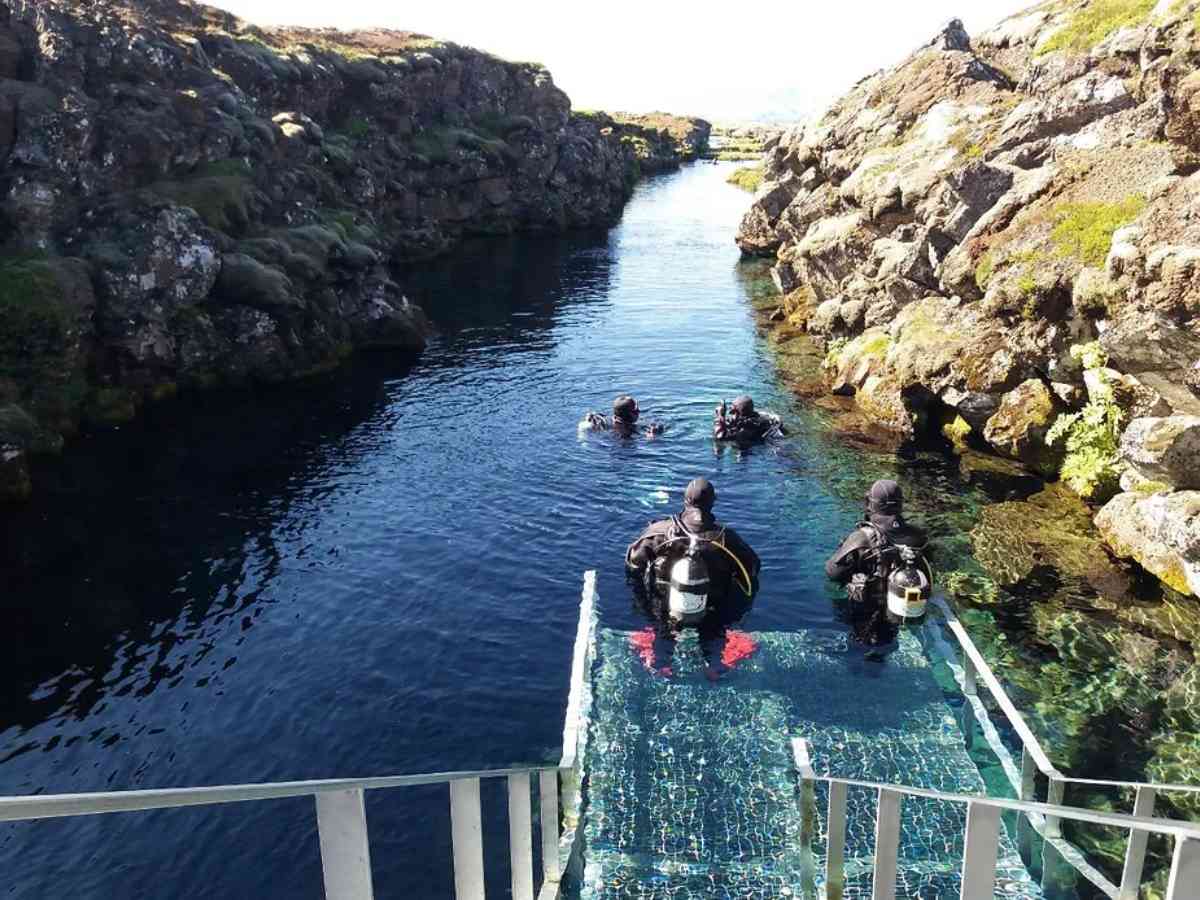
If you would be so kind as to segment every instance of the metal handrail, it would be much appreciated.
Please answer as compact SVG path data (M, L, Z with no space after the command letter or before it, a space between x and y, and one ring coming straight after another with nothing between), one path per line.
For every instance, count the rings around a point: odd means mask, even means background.
M328 792L381 789L447 783L464 780L559 771L558 765L431 773L360 778L326 779L284 782L66 794L32 795L0 797L0 821L20 821L72 816L175 808L311 796Z
M1082 778L1066 775L1054 766L1026 721L1007 695L998 679L974 643L955 613L942 597L934 597L931 602L942 614L970 664L964 673L964 693L973 694L975 677L983 680L994 700L1011 723L1038 769L1049 778L1064 783L1125 788L1130 789L1151 788L1158 792L1200 793L1200 785L1193 785Z
M967 805L968 811L962 865L962 898L991 898L994 893L1001 829L1000 813L1007 810L1048 819L1066 819L1097 825L1123 828L1142 836L1154 832L1176 838L1173 859L1165 900L1196 900L1200 895L1200 825L1142 815L1100 812L1054 804L967 795L915 787L817 775L813 769L805 739L793 738L793 760L800 777L801 841L802 877L806 895L814 895L815 867L811 837L818 832L813 784L819 780L829 785L825 895L832 900L841 900L845 882L844 859L848 787L877 791L878 800L873 867L872 900L890 900L894 897L898 865L901 802L904 797L917 797Z
M955 674L974 714L1022 802L1034 799L1036 771L1042 772L1048 778L1047 799L1054 811L1047 814L1029 813L1028 820L1031 826L1058 851L1062 859L1113 900L1135 900L1144 868L1147 842L1146 832L1130 827L1120 885L1115 884L1093 865L1077 847L1062 837L1060 814L1067 784L1113 787L1134 790L1134 817L1152 816L1157 795L1161 792L1200 793L1200 786L1078 778L1065 775L1052 764L1034 734L973 642L955 613L942 597L934 597L931 605L940 611L962 651L964 665ZM978 681L983 682L993 700L1008 719L1021 740L1022 754L1020 769L1016 768L990 720L987 710L978 697ZM956 667L941 635L934 633L937 648L952 668ZM968 724L963 731L970 742Z

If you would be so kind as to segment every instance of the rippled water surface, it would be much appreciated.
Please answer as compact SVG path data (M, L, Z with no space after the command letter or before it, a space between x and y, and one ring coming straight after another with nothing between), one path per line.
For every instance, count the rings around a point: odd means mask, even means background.
M862 491L874 476L899 473L934 529L961 534L988 493L963 481L956 464L937 454L896 458L864 454L839 441L779 380L779 348L756 333L752 294L761 288L762 265L740 265L732 238L747 196L724 182L728 166L698 165L641 184L619 227L606 232L484 241L406 275L411 295L439 321L440 335L419 359L362 356L329 380L248 394L214 393L160 407L120 433L87 438L39 475L43 489L32 509L3 520L6 629L0 637L0 794L139 788L495 767L557 759L581 573L598 568L603 622L615 628L639 625L620 567L624 546L649 518L675 508L687 480L705 474L718 485L718 512L764 558L763 588L745 626L756 630L843 629L819 565L855 519ZM312 801L294 801L0 826L0 895L11 897L316 897L321 889ZM384 897L446 896L451 888L445 787L368 794L377 895ZM716 452L709 435L713 405L744 391L784 416L793 435L777 448ZM588 408L603 409L618 392L632 392L669 430L654 442L577 435L574 424ZM487 852L502 885L508 850L492 841Z

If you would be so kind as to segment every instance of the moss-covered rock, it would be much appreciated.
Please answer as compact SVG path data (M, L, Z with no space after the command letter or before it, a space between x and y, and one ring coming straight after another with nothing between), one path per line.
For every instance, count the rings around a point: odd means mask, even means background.
M1040 473L1050 476L1056 474L1062 458L1062 451L1047 444L1046 435L1063 410L1057 398L1040 379L1029 379L1003 396L998 410L986 423L983 434L985 440L1002 455L1021 461Z

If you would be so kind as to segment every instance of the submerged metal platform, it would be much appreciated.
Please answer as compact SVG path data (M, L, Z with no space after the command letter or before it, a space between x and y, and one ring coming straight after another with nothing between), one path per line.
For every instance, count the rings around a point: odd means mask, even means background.
M694 635L682 637L668 678L648 670L629 631L598 631L584 764L581 898L770 898L803 896L804 870L796 775L789 735L803 735L810 745L815 771L824 776L928 788L948 793L987 796L989 792L922 646L912 632L902 631L896 648L881 661L869 660L840 633L811 631L750 634L758 648L714 685L704 677L702 657ZM961 804L909 797L901 817L896 897L959 897L966 811ZM871 897L876 814L873 794L864 789L849 789L844 898ZM1022 863L1013 839L1001 834L995 894L1015 898L1040 898L1043 894ZM812 844L817 859L824 858L824 817ZM824 807L828 786L817 787L818 806ZM824 897L820 873L815 888Z

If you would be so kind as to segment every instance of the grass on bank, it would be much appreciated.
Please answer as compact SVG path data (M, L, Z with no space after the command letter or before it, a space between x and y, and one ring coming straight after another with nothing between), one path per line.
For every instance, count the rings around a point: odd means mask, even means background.
M1088 5L1073 12L1065 24L1038 47L1037 54L1044 54L1062 50L1080 53L1087 52L1121 28L1139 25L1147 21L1158 4L1157 0L1093 0Z
M1103 266L1111 248L1113 235L1117 229L1134 220L1146 206L1146 200L1139 196L1130 196L1117 203L1090 202L1084 203L1064 203L1055 208L1056 223L1051 233L1051 239L1060 257L1072 258L1088 266Z
M738 168L727 178L727 182L751 193L757 192L764 179L764 173L761 166L747 166Z

